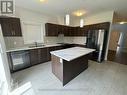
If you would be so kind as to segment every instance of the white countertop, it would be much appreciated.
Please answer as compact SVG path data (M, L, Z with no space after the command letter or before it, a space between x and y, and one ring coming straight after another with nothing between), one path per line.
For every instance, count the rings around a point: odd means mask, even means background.
M90 53L96 50L87 48L78 47L74 47L72 48L65 49L49 52L52 54L56 56L61 58L62 59L67 60L65 61L70 61L82 56Z
M25 50L35 49L48 47L59 46L62 44L49 44L51 45L47 45L36 47L31 47L27 46L23 47L11 48L6 50L6 52L12 52L16 51Z

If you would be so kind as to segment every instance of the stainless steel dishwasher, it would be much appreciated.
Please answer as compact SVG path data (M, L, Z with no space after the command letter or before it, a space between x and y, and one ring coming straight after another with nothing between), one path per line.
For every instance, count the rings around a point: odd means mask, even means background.
M14 72L28 67L31 66L30 62L29 51L17 51L9 53L9 57L11 58L9 58L11 63L10 66L11 73L12 72Z

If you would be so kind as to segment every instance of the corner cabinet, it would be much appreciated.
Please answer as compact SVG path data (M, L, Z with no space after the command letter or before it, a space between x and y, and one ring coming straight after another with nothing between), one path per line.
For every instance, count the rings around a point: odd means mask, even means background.
M22 36L21 26L20 21L20 19L18 18L7 17L5 18L1 17L3 18L0 18L0 21L3 33L3 36L7 37L14 36Z
M46 36L58 36L60 34L64 34L64 36L72 37L75 36L85 36L86 32L84 28L76 27L61 25L59 25L50 23L46 23L45 25L46 31Z
M76 36L74 37L83 36L87 36L88 35L88 31L93 30L103 29L108 31L109 29L110 23L108 22L105 22L96 24L88 25L87 25L83 27L82 28L78 26L76 27L67 26L63 25L54 24L50 23L46 23L45 27L46 25L46 36L58 36L60 34L64 34L64 36Z

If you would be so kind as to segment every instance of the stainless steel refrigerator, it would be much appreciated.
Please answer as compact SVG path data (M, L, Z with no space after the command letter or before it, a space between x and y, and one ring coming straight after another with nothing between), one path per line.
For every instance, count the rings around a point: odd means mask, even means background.
M88 31L87 42L87 48L97 49L95 50L97 51L93 52L91 59L96 60L94 61L102 62L104 59L105 53L105 49L106 47L105 46L106 42L105 44L106 40L105 38L106 36L106 31L101 29L99 30L92 30Z

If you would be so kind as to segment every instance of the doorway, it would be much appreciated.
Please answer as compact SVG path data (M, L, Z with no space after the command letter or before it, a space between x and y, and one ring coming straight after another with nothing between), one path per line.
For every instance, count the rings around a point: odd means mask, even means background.
M108 56L108 60L110 61L117 62L118 63L127 65L127 52L124 52L123 48L122 47L122 42L125 42L123 41L127 39L123 38L123 36L125 36L122 32L116 31L112 31L111 33L109 45Z

